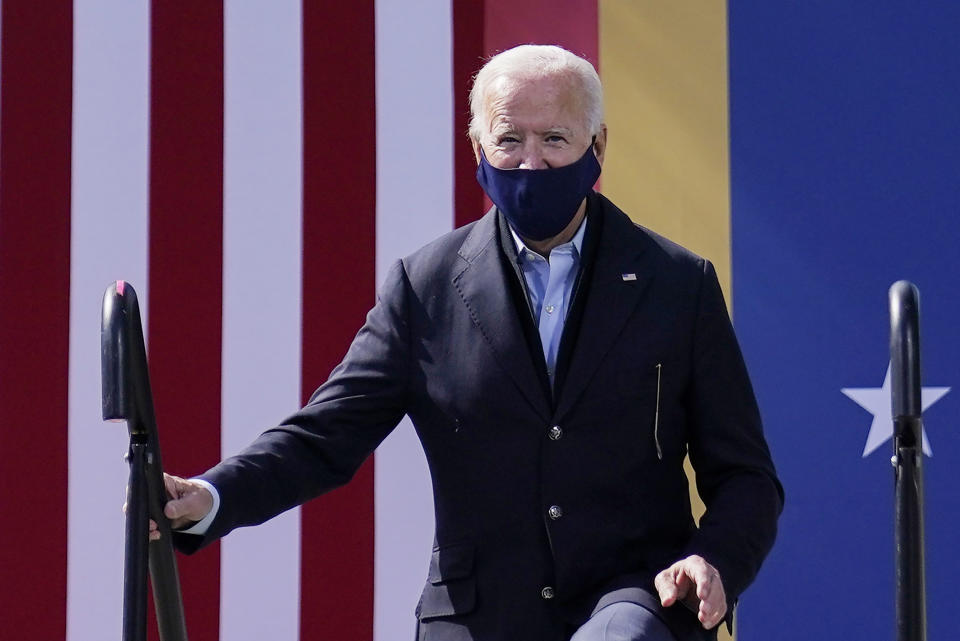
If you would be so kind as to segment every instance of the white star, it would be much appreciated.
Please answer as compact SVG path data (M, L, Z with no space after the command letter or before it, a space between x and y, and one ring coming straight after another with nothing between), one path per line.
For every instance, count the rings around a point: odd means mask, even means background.
M892 415L892 406L890 388L890 367L889 365L881 388L843 388L841 392L854 401L863 408L872 413L874 417L863 452L862 457L866 457L893 436L894 427ZM921 387L921 412L923 412L950 391L951 387ZM924 428L922 436L922 450L928 457L932 457L932 451Z

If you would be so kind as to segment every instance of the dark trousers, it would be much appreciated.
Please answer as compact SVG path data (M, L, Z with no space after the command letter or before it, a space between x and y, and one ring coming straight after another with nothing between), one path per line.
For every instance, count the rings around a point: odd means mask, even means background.
M573 634L570 641L675 641L674 637L664 623L646 607L630 602L616 602L605 607L597 612Z

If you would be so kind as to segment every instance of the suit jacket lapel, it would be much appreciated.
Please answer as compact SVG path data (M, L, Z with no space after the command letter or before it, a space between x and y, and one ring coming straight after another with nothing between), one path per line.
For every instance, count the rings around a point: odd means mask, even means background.
M453 283L484 340L495 353L497 362L511 378L532 407L546 420L551 416L551 404L536 373L506 278L514 278L514 274L508 274L504 268L497 239L496 211L492 208L473 228L458 252L463 261L463 269L453 277Z
M642 235L629 218L601 196L603 225L596 257L589 276L586 302L568 373L558 396L556 417L559 421L575 404L622 331L628 319L634 312L653 277L654 262L644 244L637 245L636 238Z

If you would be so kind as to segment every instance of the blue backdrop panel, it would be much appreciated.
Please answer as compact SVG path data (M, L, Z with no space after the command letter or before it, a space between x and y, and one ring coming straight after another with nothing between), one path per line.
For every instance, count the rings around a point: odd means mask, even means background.
M890 441L863 457L873 415L841 392L845 388L881 388L888 363L888 288L896 279L909 279L920 287L923 386L954 387L924 413L933 456L925 459L929 638L960 639L955 590L960 570L960 290L960 2L949 0L910 2L729 0L733 288L735 322L759 397L768 437L788 495L779 539L757 582L744 597L737 636L741 640L894 639L893 488Z

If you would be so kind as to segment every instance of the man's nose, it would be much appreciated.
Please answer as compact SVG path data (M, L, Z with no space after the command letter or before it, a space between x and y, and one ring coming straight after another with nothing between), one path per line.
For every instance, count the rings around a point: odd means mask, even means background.
M544 169L549 167L545 159L541 149L537 146L530 145L524 148L520 163L518 168L525 169Z

